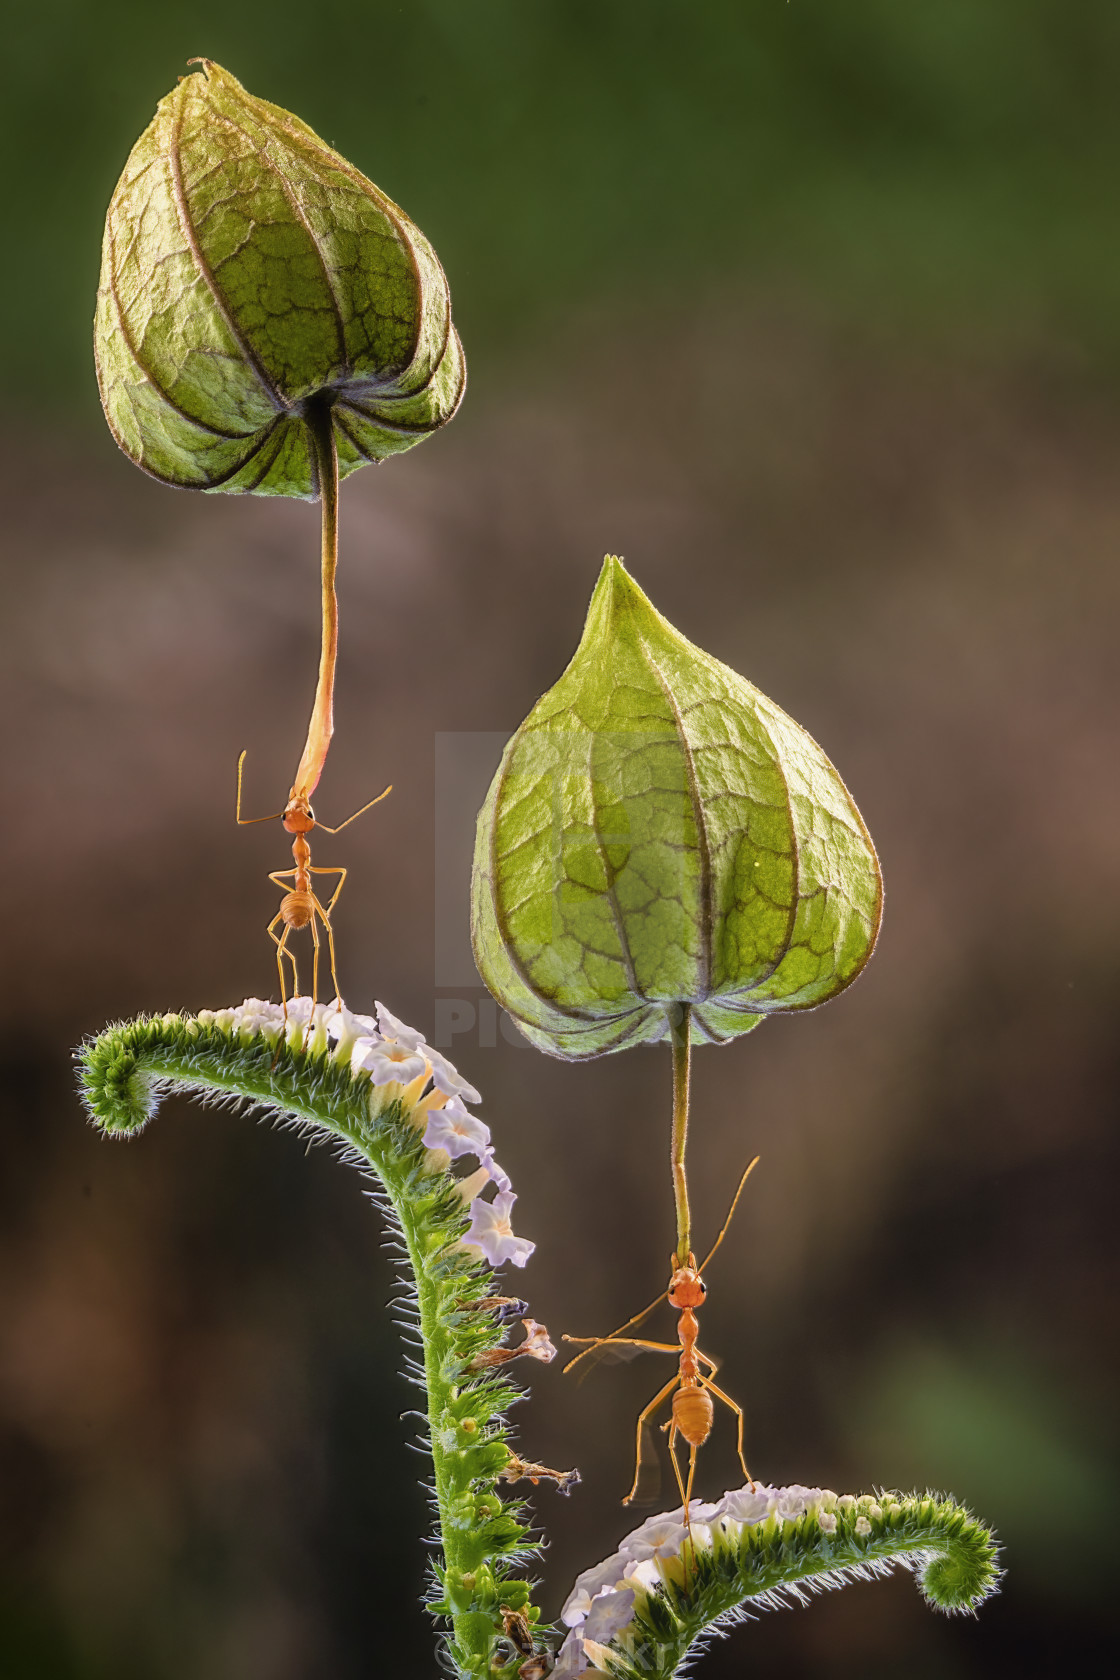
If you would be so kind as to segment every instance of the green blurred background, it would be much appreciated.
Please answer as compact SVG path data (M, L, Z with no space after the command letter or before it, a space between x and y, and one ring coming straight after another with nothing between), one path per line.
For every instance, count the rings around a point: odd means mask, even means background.
M671 1237L664 1053L643 1050L577 1069L550 1062L496 1034L480 987L447 960L465 917L469 810L486 786L485 740L512 729L570 656L603 550L618 551L673 622L771 693L821 741L854 791L882 853L889 900L880 950L861 984L827 1009L698 1056L694 1178L699 1226L715 1228L738 1168L757 1149L764 1163L712 1278L705 1340L749 1414L748 1459L766 1480L947 1487L996 1524L1008 1543L1005 1592L973 1622L931 1617L907 1580L858 1587L737 1632L703 1661L713 1680L765 1661L790 1674L953 1676L1095 1670L1117 1644L1107 1596L1118 1477L1112 1453L1116 1298L1117 550L1120 533L1120 14L1112 0L642 0L152 6L43 0L5 22L5 261L0 269L7 774L3 1162L0 1178L0 1674L7 1680L339 1680L434 1671L418 1592L423 1514L376 1216L328 1153L180 1103L129 1149L98 1143L72 1097L68 1047L115 1014L226 1003L272 985L267 870L285 862L279 829L233 829L232 766L247 745L253 806L275 806L300 751L317 650L314 508L166 491L118 456L98 414L89 340L103 210L129 148L191 55L206 54L313 125L400 201L434 242L450 278L472 384L451 429L344 490L339 728L319 806L328 822L392 779L394 798L335 844L352 873L338 928L343 985L359 1009L375 994L446 1045L479 1086L537 1252L524 1287L555 1333L617 1323L659 1288ZM657 1361L597 1371L579 1388L542 1369L519 1416L526 1453L586 1475L567 1504L542 1491L547 1609L621 1535L632 1416L659 1381ZM705 1451L705 1495L734 1479L728 1430Z

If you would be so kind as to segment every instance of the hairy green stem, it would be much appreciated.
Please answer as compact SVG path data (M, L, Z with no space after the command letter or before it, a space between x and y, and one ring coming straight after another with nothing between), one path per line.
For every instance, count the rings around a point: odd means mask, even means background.
M371 1171L384 1194L382 1205L402 1236L415 1287L413 1304L423 1348L423 1369L412 1376L424 1389L442 1553L429 1608L452 1621L448 1653L462 1675L488 1680L501 1663L502 1607L536 1617L528 1581L510 1572L539 1549L528 1537L522 1504L502 1502L495 1483L511 1456L503 1413L521 1394L477 1358L498 1349L505 1333L494 1312L475 1305L492 1293L492 1274L482 1261L460 1246L468 1215L454 1178L424 1147L419 1127L409 1119L408 1090L373 1088L365 1075L353 1076L346 1062L331 1054L321 1031L304 1050L298 1028L287 1038L233 1032L214 1019L169 1016L114 1026L84 1046L79 1055L81 1092L94 1122L107 1134L132 1135L150 1120L167 1089L186 1089L209 1101L233 1101L328 1133L341 1143L348 1158Z
M886 1574L899 1565L913 1569L927 1604L946 1613L970 1612L997 1590L1000 1578L998 1549L991 1532L954 1501L932 1495L826 1498L824 1504L790 1522L773 1515L763 1522L712 1526L710 1540L660 1563L659 1582L651 1591L638 1593L632 1623L606 1648L602 1666L620 1680L673 1680L686 1658L715 1633L762 1610L807 1601L808 1593Z

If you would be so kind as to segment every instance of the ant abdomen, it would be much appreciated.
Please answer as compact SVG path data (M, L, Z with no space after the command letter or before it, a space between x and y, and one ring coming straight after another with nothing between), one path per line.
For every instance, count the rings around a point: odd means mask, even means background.
M706 1442L711 1432L714 1418L714 1409L711 1397L703 1388L689 1388L678 1389L673 1398L672 1417L677 1429L690 1446L700 1446Z
M310 893L298 891L292 891L285 896L280 906L280 915L284 923L292 929L301 929L310 923L314 910L314 905Z

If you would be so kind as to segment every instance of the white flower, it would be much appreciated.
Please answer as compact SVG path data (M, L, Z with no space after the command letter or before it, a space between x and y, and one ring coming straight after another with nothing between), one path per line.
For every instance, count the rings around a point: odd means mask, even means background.
M709 1524L724 1514L725 1502L722 1498L719 1502L707 1503L696 1500L691 1501L689 1507L689 1518L694 1523ZM648 1519L633 1534L642 1535L650 1525L664 1521L684 1523L684 1510L683 1506Z
M243 1036L274 1035L283 1029L283 1015L280 1006L254 998L247 998L234 1012L233 1028Z
M481 1120L468 1112L460 1098L452 1096L443 1106L431 1110L423 1141L428 1148L445 1150L452 1159L470 1153L475 1155L489 1167L491 1178L495 1175L487 1160L491 1142L489 1129ZM499 1187L509 1188L508 1184Z
M855 1534L861 1537L865 1537L871 1533L871 1524L865 1516L861 1515L857 1518L855 1525Z
M584 1571L577 1577L572 1590L561 1611L561 1620L569 1627L575 1627L581 1624L589 1612L592 1601L605 1589L613 1589L626 1575L626 1561L620 1553L615 1553L596 1565Z
M376 1035L376 1023L371 1016L351 1012L339 997L330 1005L327 1028L333 1047L333 1054L340 1061L350 1060L354 1047L361 1039Z
M463 1239L465 1244L480 1249L490 1266L496 1268L508 1261L519 1267L523 1267L537 1245L513 1234L509 1216L516 1198L512 1191L501 1191L490 1203L477 1197L471 1202L470 1210L472 1222Z
M582 1630L584 1639L590 1639L600 1643L606 1643L615 1638L632 1620L636 1595L632 1588L623 1588L618 1590L601 1592L593 1601Z
M323 1007L314 1003L312 999L303 994L288 1000L286 1008L286 1017L289 1025L293 1023L305 1027L311 1020L313 1010Z
M771 1487L758 1484L752 1489L749 1484L727 1493L722 1501L723 1513L729 1519L740 1523L751 1524L763 1521L770 1513L772 1500L775 1490Z
M425 1056L393 1040L376 1035L359 1038L354 1048L352 1062L353 1069L367 1072L375 1087L394 1083L407 1084L425 1075L428 1071Z
M830 1535L836 1533L837 1523L837 1518L834 1512L820 1512L818 1515L818 1521L822 1532Z
M638 1562L648 1559L679 1555L689 1535L689 1530L683 1523L664 1517L653 1519L643 1525L643 1530L628 1537L623 1543L623 1552L627 1559ZM710 1544L710 1529L705 1525L692 1524L693 1543Z
M628 1564L622 1583L623 1586L633 1585L648 1592L658 1585L661 1579L656 1563L648 1559L640 1562Z
M775 1516L784 1521L795 1520L806 1513L812 1506L819 1504L822 1492L821 1488L810 1488L795 1484L774 1491L773 1502L773 1511Z

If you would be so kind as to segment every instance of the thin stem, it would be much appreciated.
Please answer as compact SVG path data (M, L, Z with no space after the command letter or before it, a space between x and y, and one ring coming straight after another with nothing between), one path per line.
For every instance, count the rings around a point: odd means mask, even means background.
M671 1039L673 1063L673 1113L671 1159L678 1236L677 1259L679 1265L686 1266L691 1249L691 1220L685 1160L689 1114L691 1042L691 1005L683 1003L671 1025Z
M291 790L291 797L309 798L320 778L333 732L333 695L338 643L338 605L335 585L338 551L338 461L331 409L328 402L316 402L308 405L306 418L314 447L322 515L321 569L322 573L322 643L318 682L305 745Z

